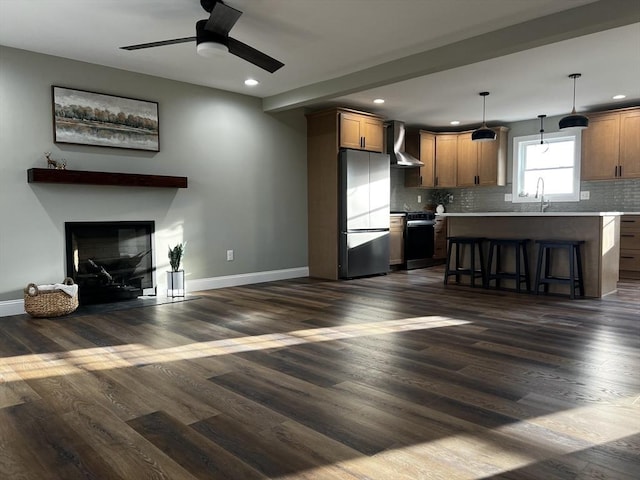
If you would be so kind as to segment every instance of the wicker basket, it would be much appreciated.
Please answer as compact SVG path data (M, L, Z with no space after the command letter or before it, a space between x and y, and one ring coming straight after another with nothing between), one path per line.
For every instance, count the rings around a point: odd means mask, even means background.
M78 305L78 294L71 297L62 291L58 290L44 291L39 291L37 286L31 282L24 290L24 298L25 310L31 317L55 317L65 315L71 313L77 309ZM62 282L66 285L74 285L73 279L68 277Z

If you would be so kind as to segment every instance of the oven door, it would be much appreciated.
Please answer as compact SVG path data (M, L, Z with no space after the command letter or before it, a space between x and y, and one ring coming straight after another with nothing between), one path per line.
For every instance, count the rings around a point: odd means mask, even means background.
M434 230L435 220L409 220L406 222L405 241L405 261L407 269L427 267L433 264L434 244Z

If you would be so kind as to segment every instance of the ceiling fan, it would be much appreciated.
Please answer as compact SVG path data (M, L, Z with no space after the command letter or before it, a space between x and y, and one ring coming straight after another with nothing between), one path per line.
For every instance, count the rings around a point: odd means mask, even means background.
M231 53L259 67L272 73L281 68L284 64L252 47L229 36L229 32L243 13L225 4L220 0L199 0L205 11L210 12L210 18L196 21L196 36L120 47L125 50L135 50L194 41L197 43L198 53L211 49L226 49Z

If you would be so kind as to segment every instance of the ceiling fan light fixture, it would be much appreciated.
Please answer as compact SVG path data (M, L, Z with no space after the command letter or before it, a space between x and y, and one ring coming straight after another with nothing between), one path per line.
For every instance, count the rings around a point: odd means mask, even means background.
M589 121L587 117L576 113L575 106L575 101L576 79L581 77L581 73L574 73L567 76L573 79L573 107L570 115L563 117L559 122L559 128L562 129L572 128L577 129L583 129L588 127Z
M208 58L212 58L219 55L228 53L228 47L225 45L217 42L208 41L197 43L197 54L203 57Z
M479 95L483 97L483 122L481 127L472 133L472 141L484 142L489 141L494 141L497 135L495 131L487 127L485 120L485 112L486 98L489 94L489 92L480 92Z

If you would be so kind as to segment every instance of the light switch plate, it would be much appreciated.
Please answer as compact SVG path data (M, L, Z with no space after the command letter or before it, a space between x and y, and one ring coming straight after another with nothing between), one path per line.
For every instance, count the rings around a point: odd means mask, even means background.
M505 202L509 202L512 201L512 194L508 193L506 194L504 194L504 200Z
M580 200L589 200L590 198L590 191L581 191L580 194Z

